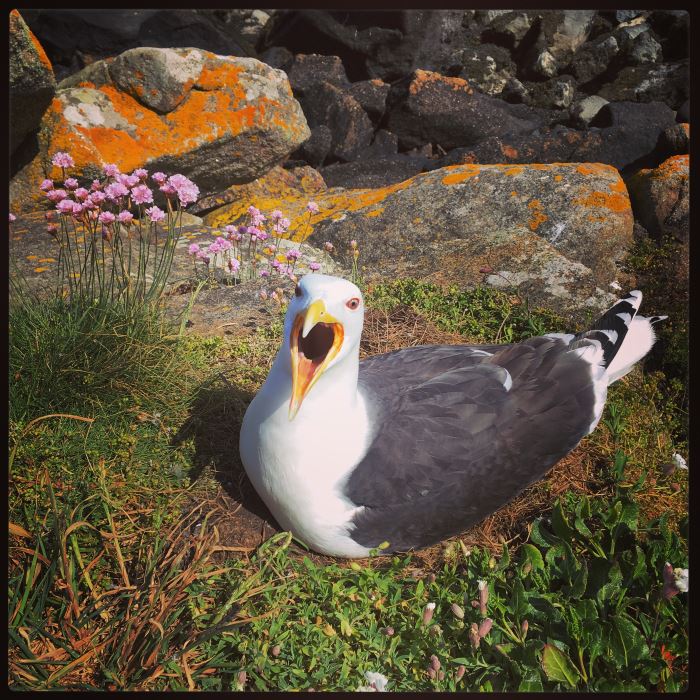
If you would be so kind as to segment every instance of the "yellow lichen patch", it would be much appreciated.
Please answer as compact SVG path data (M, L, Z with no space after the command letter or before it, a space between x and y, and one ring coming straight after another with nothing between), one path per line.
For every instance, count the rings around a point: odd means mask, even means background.
M532 214L528 224L529 227L533 232L537 230L541 224L548 220L548 216L544 214L542 205L539 199L535 199L528 203L528 208L532 210Z
M40 256L34 255L30 255L26 256L26 259L32 261L38 260L38 257Z
M41 263L52 263L57 261L53 258L49 257L50 258L40 258L39 261Z
M670 157L655 169L652 173L653 178L666 178L674 176L679 176L687 179L689 171L689 154L683 154Z
M198 88L205 91L217 90L223 87L231 87L239 85L242 68L232 63L226 62L213 68L209 62L206 62L196 82Z
M38 268L34 268L34 272L37 273L41 273L46 271L50 269L46 267L36 267Z
M504 174L508 176L515 176L521 174L523 171L523 166L519 165L513 166L506 166L500 165L500 167L505 167Z
M409 91L411 95L415 95L429 83L440 83L450 88L454 91L460 90L464 91L468 94L473 94L473 90L469 85L468 81L461 78L443 76L439 73L417 69L414 74L414 77L409 87Z
M563 176L559 174L557 175L555 175L554 179L556 182L560 182L563 178Z
M457 184L465 181L470 178L477 176L481 171L481 167L477 165L467 164L463 165L451 166L443 169L449 170L457 167L457 170L442 178L442 183L448 185Z
M604 208L616 212L631 211L630 201L628 196L618 193L611 194L600 191L593 191L583 196L576 198L572 203L587 207L593 207Z
M517 196L517 191L511 191L510 196L512 197Z
M367 212L366 215L368 217L376 217L380 216L383 213L384 209L383 207Z

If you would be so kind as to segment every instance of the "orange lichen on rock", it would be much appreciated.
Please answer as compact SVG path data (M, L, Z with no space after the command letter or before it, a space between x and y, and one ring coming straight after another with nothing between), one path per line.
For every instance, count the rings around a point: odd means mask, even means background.
M382 207L375 209L368 212L366 214L367 217L377 217L381 215L385 209Z
M240 76L243 68L232 63L219 64L215 69L209 64L205 63L196 82L197 88L207 91L220 89L225 87L229 88L233 88L240 85ZM241 91L240 96L245 97Z
M505 167L504 174L508 176L514 176L518 175L522 173L524 169L522 165L511 166L501 165L499 163L500 167Z
M579 164L576 164L576 170L583 175L601 175L605 173L618 175L617 169L610 165L599 163L583 163Z
M528 226L532 232L537 230L541 224L548 220L549 217L543 212L543 207L539 199L534 199L526 206L533 211L530 219L528 222Z
M442 183L448 185L457 184L463 182L472 177L478 176L481 171L481 166L472 164L460 164L462 165L449 166L442 169L447 170L454 171L442 178Z
M689 177L689 154L683 154L670 157L662 163L655 169L651 171L651 176L655 178L666 178L678 176L684 179Z
M470 86L467 80L455 77L446 77L438 73L434 72L418 69L414 71L414 76L409 87L409 94L415 95L428 84L435 83L439 83L448 86L454 91L460 90L464 91L468 94L473 94L473 90Z

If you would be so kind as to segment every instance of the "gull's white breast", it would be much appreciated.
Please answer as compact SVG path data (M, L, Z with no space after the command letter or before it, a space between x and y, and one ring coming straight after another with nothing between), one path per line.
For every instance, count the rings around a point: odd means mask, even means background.
M337 396L332 376L323 377L305 399L294 421L289 420L288 413L291 384L287 375L274 369L247 410L241 430L240 451L244 466L255 488L279 523L316 551L351 557L365 557L369 551L349 538L349 521L359 509L342 494L342 487L353 468L366 453L371 437L371 427L364 398L355 390L353 400Z

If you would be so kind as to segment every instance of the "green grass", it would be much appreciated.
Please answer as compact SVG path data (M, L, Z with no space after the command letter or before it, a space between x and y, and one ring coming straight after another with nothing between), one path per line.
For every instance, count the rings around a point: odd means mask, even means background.
M205 473L195 480L194 440L174 437L195 410L204 421L228 410L222 403L198 403L208 387L229 384L243 394L255 391L266 375L282 334L279 319L245 339L179 337L155 315L123 333L118 316L98 318L101 333L92 333L90 316L66 318L61 306L12 309L11 360L12 385L9 596L10 678L13 689L224 690L353 690L365 684L364 671L379 671L389 678L389 690L667 690L682 690L687 682L688 632L687 593L665 601L661 595L663 563L687 567L687 516L682 511L686 475L662 476L660 466L676 450L685 450L681 389L662 374L636 372L613 387L604 420L591 438L609 497L595 498L569 492L532 523L528 542L497 553L452 543L431 570L422 570L420 556L378 557L362 563L318 563L300 553L283 533L252 552L230 552L217 527L227 515L215 497L218 484ZM566 327L553 313L528 309L497 290L449 291L408 280L373 288L367 304L387 308L406 303L445 330L461 332L472 342L504 342ZM468 632L483 619L475 601L479 578L488 582L491 629L474 650ZM53 412L74 414L93 422L63 416L29 422ZM426 603L437 604L431 622L422 623ZM427 671L433 655L441 662L434 679ZM669 488L672 480L680 481L680 494Z

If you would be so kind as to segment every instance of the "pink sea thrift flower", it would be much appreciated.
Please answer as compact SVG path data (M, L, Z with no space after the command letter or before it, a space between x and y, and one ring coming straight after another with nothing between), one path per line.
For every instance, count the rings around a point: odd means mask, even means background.
M326 241L324 244L324 248L326 251L331 252L334 250L334 246L330 241Z
M106 186L104 191L106 195L110 200L115 201L128 194L129 191L126 186L119 182L113 182Z
M68 193L62 189L55 190L50 190L46 192L46 197L51 201L55 203L65 199L68 197Z
M209 245L208 251L213 254L217 254L218 253L222 250L220 245L215 241Z
M286 256L288 261L292 262L293 261L297 260L301 256L301 252L297 249L292 249L288 251Z
M88 198L89 194L90 194L88 190L82 187L76 188L73 194L79 200L84 201Z
M228 225L224 227L224 231L228 234L229 238L234 235L238 233L238 227L234 225Z
M140 181L138 177L134 175L120 174L117 179L118 181L126 187L129 188L135 187Z
M163 185L166 181L167 180L167 176L166 174L159 171L160 172L156 172L151 175L151 179L159 185Z
M146 212L149 216L150 220L155 223L164 220L166 216L165 212L160 209L158 206L153 206L146 210Z
M313 262L309 263L309 269L314 272L320 270L321 265L316 262Z
M88 201L97 206L101 205L105 201L107 197L105 193L101 191L96 191L89 195L87 202Z
M103 166L103 170L104 174L108 177L116 177L120 174L120 170L116 164L110 163L112 164L107 164Z
M90 189L93 191L101 191L103 188L103 183L99 181L101 180L96 179L92 181Z
M310 201L307 205L306 210L307 208L307 211L313 214L313 213L317 213L319 211L319 207L317 203L313 201Z
M283 218L283 213L279 210L277 209L272 212L270 216L271 219L274 223L274 221L278 221Z
M200 247L198 244L194 243L188 247L188 253L191 255L195 255L200 251Z
M260 277L265 278L269 277L270 272L267 270L264 269L260 271Z
M73 207L74 201L70 199L64 199L57 203L56 208L60 213L64 214L68 214L73 212Z
M118 214L117 218L120 223L127 225L131 223L133 219L133 216L130 211L124 210Z
M64 182L64 187L70 190L75 190L79 185L79 183L77 179L73 178L67 178Z
M68 153L62 152L57 152L52 159L52 164L58 167L65 168L69 168L73 167L75 163L73 159Z
M166 184L171 186L177 195L181 205L186 206L191 203L196 202L199 195L199 188L190 180L182 174L175 174L169 178Z
M148 171L146 169L142 168L138 168L133 171L132 175L136 177L140 180L144 180L146 179L148 175Z
M11 223L15 221L16 220L16 216L14 214L10 213L9 214L9 223Z
M151 189L145 185L141 184L134 187L131 191L131 195L133 202L137 204L152 203L153 201L153 194Z
M353 240L350 241L350 248L353 250L357 249L358 243L357 245L357 241L353 239Z
M240 264L239 260L235 258L231 258L228 262L228 267L230 272L235 274L240 268Z
M40 185L40 190L45 191L51 190L55 187L54 186L53 180L49 179L44 179Z
M114 222L116 218L114 214L108 211L104 211L98 216L98 221L103 224L110 224Z

